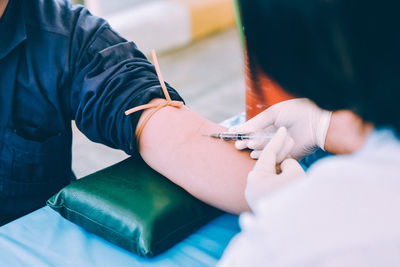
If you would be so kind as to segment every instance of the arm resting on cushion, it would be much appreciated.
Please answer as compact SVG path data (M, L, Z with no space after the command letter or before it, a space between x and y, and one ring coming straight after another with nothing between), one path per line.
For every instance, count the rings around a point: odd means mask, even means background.
M146 125L141 136L139 146L141 156L151 167L202 201L226 211L238 214L249 209L244 196L244 191L248 174L256 162L249 157L249 152L237 151L232 143L217 140L201 135L208 134L227 130L225 128L207 120L185 106L179 109L171 107L165 107L154 114ZM143 112L138 125L152 110L150 109ZM150 103L160 100L156 99Z

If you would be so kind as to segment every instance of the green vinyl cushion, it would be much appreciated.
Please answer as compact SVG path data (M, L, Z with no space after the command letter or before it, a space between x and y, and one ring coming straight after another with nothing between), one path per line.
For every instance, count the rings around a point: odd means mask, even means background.
M144 257L151 257L169 248L221 213L221 211L211 207L193 197L184 190L153 170L141 159L131 157L119 163L78 180L67 186L47 201L48 205L67 219L89 231L117 245Z

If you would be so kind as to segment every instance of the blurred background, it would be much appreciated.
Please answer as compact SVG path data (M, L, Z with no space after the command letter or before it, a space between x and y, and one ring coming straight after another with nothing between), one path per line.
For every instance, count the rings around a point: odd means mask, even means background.
M95 15L105 18L117 32L127 39L136 43L140 50L148 55L151 49L156 49L164 79L174 87L181 95L190 108L210 120L218 123L245 110L245 90L242 43L235 24L234 6L232 0L87 0L85 1L71 1L74 3L83 4ZM118 162L127 157L125 153L90 141L73 125L74 134L73 145L73 169L78 178L89 174Z

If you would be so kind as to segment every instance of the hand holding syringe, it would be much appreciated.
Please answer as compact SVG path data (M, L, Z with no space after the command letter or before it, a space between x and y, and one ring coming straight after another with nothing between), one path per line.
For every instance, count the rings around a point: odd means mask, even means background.
M225 132L212 134L207 136L214 138L217 138L226 141L250 140L268 141L272 139L274 135L274 133L268 133L261 131L260 132L246 133L239 133Z
M256 131L247 133L229 132L224 132L207 135L208 137L217 138L226 141L246 141L246 147L253 150L250 156L255 159L257 159L261 153L262 149L267 145L274 136L277 130L274 126L272 126L267 128L260 131Z

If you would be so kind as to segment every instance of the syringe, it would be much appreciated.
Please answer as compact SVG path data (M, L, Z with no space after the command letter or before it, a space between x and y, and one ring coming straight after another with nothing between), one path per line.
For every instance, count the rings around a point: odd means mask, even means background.
M254 140L252 139L263 140L270 140L274 137L274 133L268 132L264 132L260 131L262 132L244 133L240 133L224 132L208 135L209 137L216 138L226 141L249 140Z

